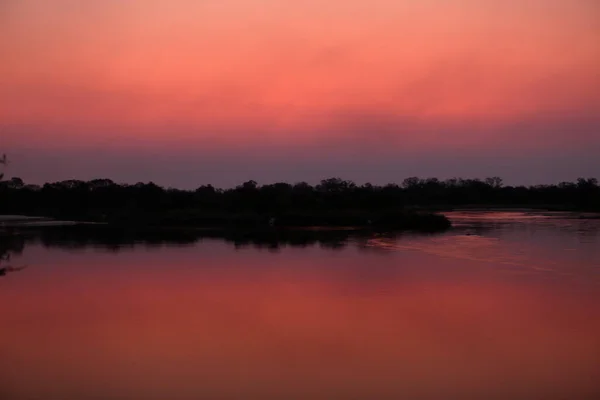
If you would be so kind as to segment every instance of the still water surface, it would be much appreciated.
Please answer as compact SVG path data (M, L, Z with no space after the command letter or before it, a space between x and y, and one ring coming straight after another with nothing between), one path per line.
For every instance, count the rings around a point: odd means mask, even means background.
M224 240L208 239L184 245L88 246L76 248L60 241L28 242L13 263L29 265L26 269L0 276L0 400L141 399L600 399L600 220L571 219L567 214L512 213L450 213L456 227L445 234L385 236L350 239L345 243L296 246L237 246Z

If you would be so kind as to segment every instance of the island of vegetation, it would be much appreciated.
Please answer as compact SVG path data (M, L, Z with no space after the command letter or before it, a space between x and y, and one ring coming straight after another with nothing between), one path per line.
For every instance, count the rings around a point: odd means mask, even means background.
M351 181L338 178L325 179L315 186L302 182L294 184L280 183L261 185L254 181L249 181L231 189L220 189L205 184L192 191L161 187L153 183L119 184L107 179L98 179L90 181L70 180L40 185L27 184L19 177L0 182L0 214L15 214L81 221L101 222L124 226L255 228L286 227L355 227L376 229L437 231L450 227L449 219L435 212L463 208L495 208L504 207L537 208L553 210L579 210L600 211L600 186L595 178L585 179L553 185L525 186L505 186L500 178L439 180L435 178L422 179L414 177L406 179L402 183L379 186L370 184L358 185Z
M52 217L57 219L102 222L121 226L156 227L250 228L255 229L317 227L349 227L394 230L411 230L434 231L450 228L450 222L445 216L432 212L406 208L402 203L373 201L373 195L364 192L359 198L352 194L361 192L354 183L336 178L325 180L315 187L305 183L292 185L284 183L260 186L252 180L232 189L217 189L210 185L202 186L192 191L162 188L152 183L140 183L133 185L124 185L105 179L86 182L73 180L47 184L42 186L28 185L18 178L14 178L0 185L0 214L15 214Z

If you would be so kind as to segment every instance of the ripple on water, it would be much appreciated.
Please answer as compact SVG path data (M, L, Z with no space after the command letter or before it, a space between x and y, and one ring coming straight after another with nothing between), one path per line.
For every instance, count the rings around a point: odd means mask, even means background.
M417 251L442 257L466 260L479 263L483 266L509 270L515 273L549 273L559 275L600 277L600 220L582 219L571 213L501 212L457 212L448 214L454 224L454 229L447 234L439 236L389 238L379 237L373 238L366 243L367 246L387 251Z

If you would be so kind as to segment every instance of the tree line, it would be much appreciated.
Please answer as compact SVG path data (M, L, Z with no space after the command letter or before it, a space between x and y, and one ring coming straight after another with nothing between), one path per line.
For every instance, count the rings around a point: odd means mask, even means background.
M23 214L104 221L144 213L163 213L168 211L189 210L206 213L254 213L262 215L294 211L322 212L346 210L404 210L418 208L437 210L476 206L493 207L536 207L552 209L585 210L600 210L600 187L596 178L580 178L573 182L565 182L553 185L517 186L504 185L501 178L440 180L436 178L411 177L403 180L401 184L393 183L381 186L369 184L359 185L349 180L334 178L325 179L313 186L305 182L292 184L280 183L261 185L254 181L248 181L232 189L221 189L208 185L203 185L194 190L184 190L161 187L153 183L119 184L109 179L97 179L89 181L69 180L39 185L26 184L20 177L0 182L0 214Z

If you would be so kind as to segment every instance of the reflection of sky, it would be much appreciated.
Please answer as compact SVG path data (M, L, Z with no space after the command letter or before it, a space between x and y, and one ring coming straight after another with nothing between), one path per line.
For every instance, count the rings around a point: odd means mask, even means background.
M237 398L336 399L433 399L445 398L530 399L594 398L600 391L600 315L599 280L567 279L562 273L572 269L578 278L593 276L592 264L599 259L593 245L577 236L567 244L568 232L547 224L534 228L499 227L471 236L461 229L441 235L403 235L396 239L374 239L336 251L315 247L282 249L278 253L211 240L193 246L152 249L142 246L116 253L90 248L74 252L34 245L26 247L21 260L31 267L0 279L0 304L6 305L0 315L0 398L155 399ZM559 243L577 249L562 254Z
M568 275L584 279L600 277L600 220L569 218L563 213L523 213L519 212L495 213L472 213L454 212L448 214L457 228L447 234L427 237L406 237L402 240L388 239L373 239L368 242L367 246L396 251L410 250L433 254L443 257L474 261L489 267L498 267L504 269L511 269L515 272L528 273L533 271L555 273L555 277Z

